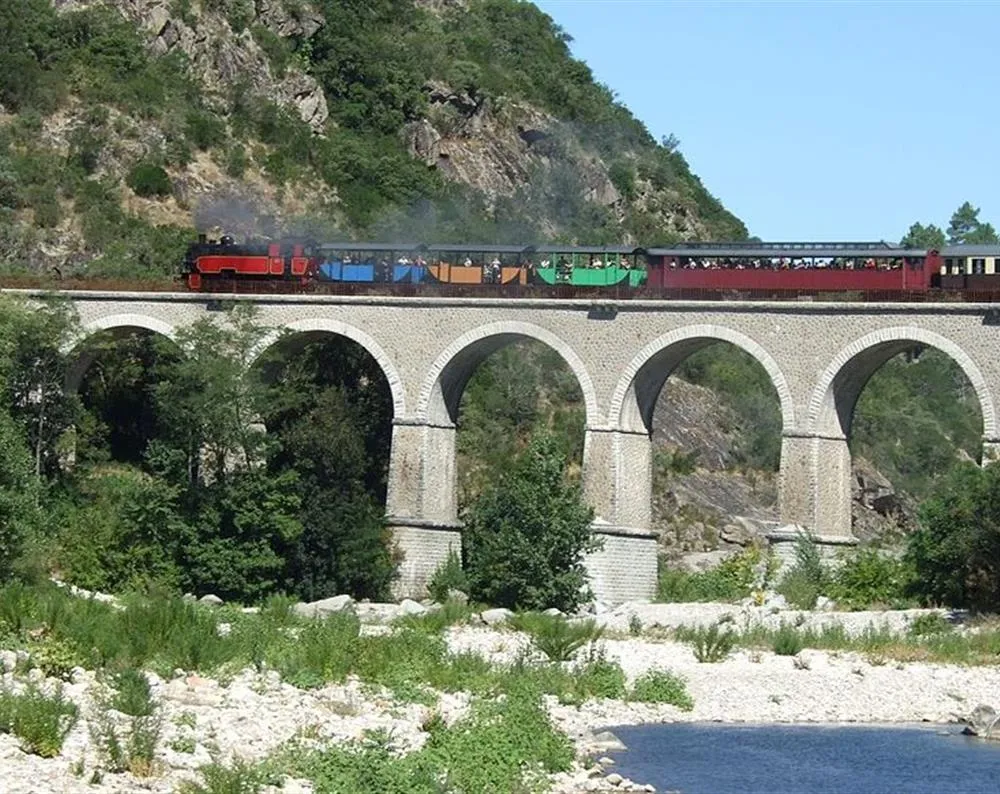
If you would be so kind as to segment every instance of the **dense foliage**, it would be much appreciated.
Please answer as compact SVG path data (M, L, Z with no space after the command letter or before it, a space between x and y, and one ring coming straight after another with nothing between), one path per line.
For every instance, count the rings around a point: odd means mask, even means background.
M555 607L571 613L586 597L588 590L583 555L598 548L589 528L594 512L583 504L579 486L565 480L565 459L553 438L541 434L505 469L502 481L486 487L464 512L463 554L472 596L485 602L511 608L540 609Z
M922 507L920 528L910 539L907 555L916 572L913 590L928 602L995 612L1000 606L1000 466L994 465L982 468L968 464L955 470L932 497Z

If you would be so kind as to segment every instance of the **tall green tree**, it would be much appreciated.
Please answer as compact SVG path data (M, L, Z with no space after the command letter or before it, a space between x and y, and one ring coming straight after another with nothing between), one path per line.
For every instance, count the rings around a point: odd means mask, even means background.
M37 499L39 484L34 475L33 463L18 426L4 411L0 410L0 581L9 575L21 556L26 542L37 527L40 518Z
M54 475L59 471L62 452L61 444L79 416L79 403L75 394L68 394L64 387L70 360L69 348L77 333L77 317L66 303L54 302L39 306L2 298L0 302L0 385L3 407L20 426L32 453L35 476Z
M1000 606L1000 465L992 465L982 468L967 464L956 469L931 498L922 506L920 528L909 538L906 558L913 565L916 575L914 590L928 603L995 612Z
M331 336L296 347L294 337L287 345L278 344L264 369L269 386L265 421L277 443L268 465L273 472L296 472L300 506L298 515L304 531L284 548L286 589L309 601L343 592L359 597L378 598L387 596L396 565L384 519L384 505L392 413L389 386L377 363L356 344Z
M911 248L940 250L946 243L945 232L934 224L929 224L925 226L916 221L909 229L900 242L900 246Z
M295 471L272 473L266 467L269 442L260 421L265 390L253 361L260 346L271 331L259 322L254 306L239 303L222 318L202 320L178 334L177 341L184 354L164 366L155 390L158 414L164 432L150 447L146 458L152 471L183 489L179 506L189 532L180 547L185 586L197 592L212 592L229 599L254 600L279 588L283 580L283 552L303 531L297 515L301 506Z
M264 462L267 439L258 420L264 388L253 365L256 350L270 331L257 322L258 310L252 304L239 303L221 320L204 318L177 333L176 343L184 353L163 369L163 377L155 388L157 408L165 429L163 443L172 453L173 459L182 463L191 485L205 478L224 482L230 472L247 469ZM173 352L169 342L162 341L168 355Z
M972 206L970 202L966 201L954 212L949 223L948 232L948 242L953 245L964 244L993 244L998 241L996 232L991 224L981 222L979 218L980 208Z
M463 556L473 598L496 605L520 609L540 609L555 607L568 612L574 611L589 595L584 564L584 556L600 546L591 533L592 509L583 504L580 486L567 480L565 474L565 459L556 440L548 435L538 435L513 462L503 477L490 486L464 511Z

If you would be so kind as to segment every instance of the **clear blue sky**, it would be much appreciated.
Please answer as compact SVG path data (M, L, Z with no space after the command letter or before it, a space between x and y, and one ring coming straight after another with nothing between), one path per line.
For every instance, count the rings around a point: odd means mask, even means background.
M680 149L709 190L764 240L898 240L916 220L946 226L953 210L965 199L982 208L980 219L1000 227L1000 4L905 2L716 3L643 0L539 0L535 3L573 37L572 49L658 139L673 132L681 141Z

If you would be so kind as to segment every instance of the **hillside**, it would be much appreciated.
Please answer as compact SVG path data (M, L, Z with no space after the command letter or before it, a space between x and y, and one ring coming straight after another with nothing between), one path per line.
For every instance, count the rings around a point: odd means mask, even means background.
M172 273L181 245L197 229L221 226L237 235L294 233L397 239L553 240L587 242L745 237L746 229L707 191L669 140L661 146L568 49L568 36L534 5L510 0L26 0L7 0L0 9L0 189L0 256L6 269L61 267L101 276Z

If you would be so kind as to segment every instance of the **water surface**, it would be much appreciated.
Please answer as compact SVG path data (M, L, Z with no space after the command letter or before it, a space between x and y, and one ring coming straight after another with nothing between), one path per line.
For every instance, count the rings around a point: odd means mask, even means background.
M658 792L679 791L685 794L939 794L1000 794L1000 742L988 743L961 735L958 726L787 726L729 725L696 723L611 728L629 749L624 752L607 754L616 761L615 771L635 781L654 784Z

